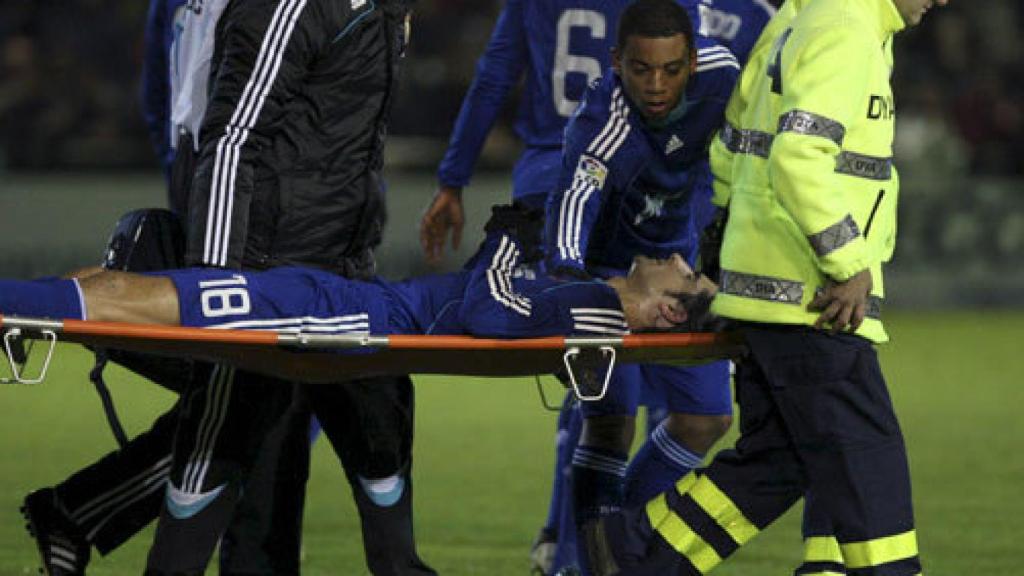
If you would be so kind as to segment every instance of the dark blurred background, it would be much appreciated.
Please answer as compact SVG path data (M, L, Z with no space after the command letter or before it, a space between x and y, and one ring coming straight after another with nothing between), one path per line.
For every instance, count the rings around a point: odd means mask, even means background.
M893 301L907 305L1018 305L1024 296L1024 121L1024 11L1019 0L953 0L948 7L930 11L920 27L897 36L895 81L898 106L896 158L902 181L900 240L893 268ZM117 214L131 208L160 204L163 198L157 165L142 122L139 103L142 33L147 5L143 0L17 0L0 3L0 231L11 239L0 255L0 274L26 276L60 271L52 268L98 252ZM502 2L495 0L418 0L400 95L394 108L388 159L393 212L382 272L393 277L421 270L414 234L418 214L433 192L433 172L446 144L448 132ZM503 123L491 134L474 185L466 192L471 212L467 232L480 228L487 205L507 195L508 170L519 148L508 124L514 109L510 101Z

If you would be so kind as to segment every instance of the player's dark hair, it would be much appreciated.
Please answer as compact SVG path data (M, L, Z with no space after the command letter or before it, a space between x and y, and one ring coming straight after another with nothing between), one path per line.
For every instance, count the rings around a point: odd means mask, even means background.
M687 52L694 52L694 33L692 23L685 9L674 0L634 0L625 8L620 17L618 24L616 43L616 49L621 53L625 48L628 39L632 36L640 36L650 38L663 38L681 34L685 37Z

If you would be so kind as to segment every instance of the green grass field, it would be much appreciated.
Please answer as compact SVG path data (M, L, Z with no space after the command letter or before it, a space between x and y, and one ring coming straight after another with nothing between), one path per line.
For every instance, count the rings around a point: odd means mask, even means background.
M889 323L894 342L883 348L882 360L909 444L922 557L930 576L1005 575L1024 574L1019 553L1024 535L1024 456L1024 422L1019 413L1023 404L1024 358L1020 344L1024 331L1024 312L959 312L952 314L892 314ZM461 377L417 378L416 523L421 554L444 575L526 575L528 545L544 516L552 464L554 415L541 409L532 379L477 379ZM74 347L62 347L45 385L0 387L0 576L36 573L37 556L17 511L21 498L32 488L55 482L114 447L95 394L85 376L90 357ZM358 523L339 465L326 442L316 445L306 508L303 573L308 576L364 574ZM714 573L733 576L786 575L799 562L799 511L795 509ZM171 402L172 396L112 369L107 376L128 430L140 431ZM140 574L151 534L151 528L123 548L93 562L88 573L98 576Z

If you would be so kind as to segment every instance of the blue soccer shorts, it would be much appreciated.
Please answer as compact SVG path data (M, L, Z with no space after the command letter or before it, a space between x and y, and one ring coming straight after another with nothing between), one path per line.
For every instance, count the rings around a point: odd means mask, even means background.
M605 397L601 400L581 402L581 412L584 417L615 415L635 416L639 404L653 404L666 407L670 412L703 415L731 415L733 406L730 384L730 370L728 361L720 361L697 366L681 367L651 364L621 364L614 368Z

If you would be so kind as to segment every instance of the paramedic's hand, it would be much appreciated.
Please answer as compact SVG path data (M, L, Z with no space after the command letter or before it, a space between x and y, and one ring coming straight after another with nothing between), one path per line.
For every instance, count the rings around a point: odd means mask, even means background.
M865 269L851 277L844 282L839 283L830 280L823 289L819 290L808 308L813 311L822 311L815 323L815 328L822 329L827 324L831 324L831 332L834 334L849 327L850 332L857 331L865 316L867 308L867 300L872 287L872 278L869 270Z
M420 225L420 239L426 261L433 266L440 263L447 234L451 230L451 242L453 250L457 250L460 244L464 222L464 213L461 198L461 188L440 186L431 203L423 215Z

